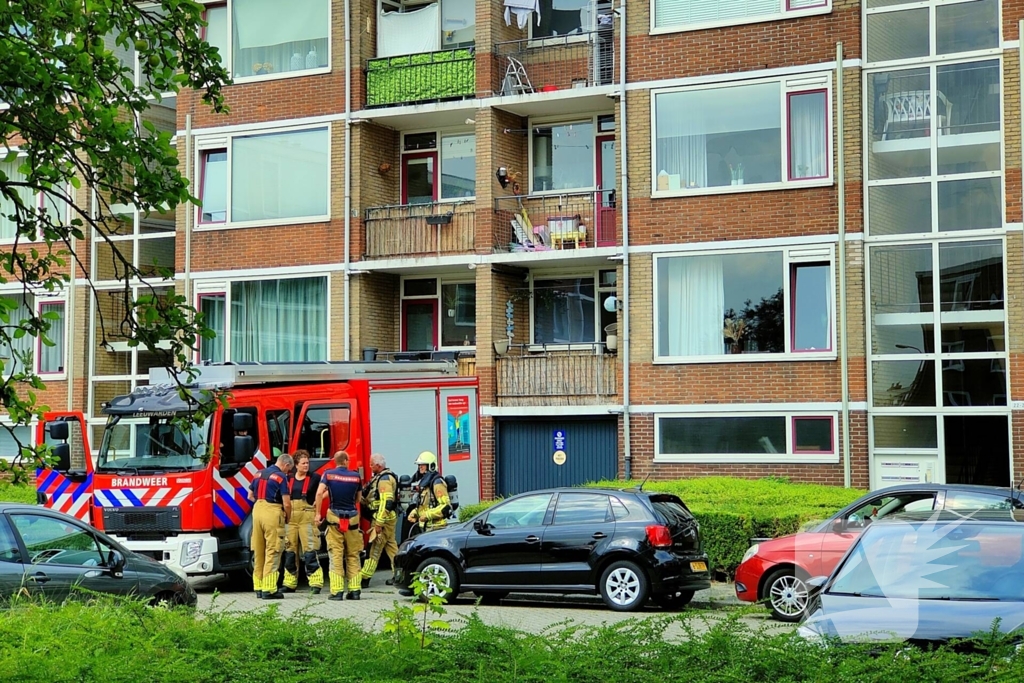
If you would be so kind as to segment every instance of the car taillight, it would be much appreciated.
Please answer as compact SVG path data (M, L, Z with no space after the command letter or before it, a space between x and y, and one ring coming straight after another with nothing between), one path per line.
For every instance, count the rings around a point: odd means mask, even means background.
M672 544L672 539L670 531L668 527L663 525L652 525L646 527L646 534L648 539L652 546L657 547L670 547Z

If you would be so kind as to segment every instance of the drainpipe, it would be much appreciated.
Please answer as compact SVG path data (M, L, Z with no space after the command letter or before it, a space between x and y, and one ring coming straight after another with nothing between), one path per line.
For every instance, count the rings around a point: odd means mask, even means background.
M191 289L191 257L192 241L191 228L195 207L187 203L185 212L184 229L184 295L187 305L192 305ZM190 189L192 186L192 157L191 153L192 137L192 113L187 113L185 127L185 173Z
M624 474L626 481L632 478L632 455L630 437L630 330L629 324L630 308L630 272L628 204L628 178L626 80L626 35L627 31L626 12L626 0L620 0L619 7L620 38L619 147L621 171L619 201L622 212L623 258L622 309L623 411Z
M847 327L846 252L844 134L843 48L843 43L838 41L836 49L836 89L837 111L836 117L837 139L838 225L838 237L840 340L841 357L840 361L842 386L841 391L841 437L843 448L844 487L851 487L850 425L849 402L849 361Z
M66 316L65 339L65 369L67 385L67 411L74 410L74 362L75 348L76 300L76 287L77 261L73 258L69 260L71 266L70 270L69 287L70 295L65 305ZM77 240L72 234L70 242L71 253L77 253Z
M344 117L345 125L344 158L344 305L343 327L344 343L344 361L351 360L350 320L351 248L351 128L351 6L350 0L344 0L345 80L345 108Z

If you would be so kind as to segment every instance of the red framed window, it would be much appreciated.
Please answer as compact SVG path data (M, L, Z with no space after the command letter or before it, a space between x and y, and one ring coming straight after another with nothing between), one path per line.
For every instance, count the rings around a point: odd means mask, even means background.
M437 152L422 152L420 153L404 154L402 158L402 204L420 204L436 202L438 198L439 178L437 173L438 163Z
M834 435L834 422L831 416L802 416L792 418L792 441L794 454L835 454Z
M438 302L436 298L430 299L411 299L402 301L402 351L432 351L438 349Z
M38 304L38 313L50 326L46 336L54 345L44 344L41 337L37 337L36 344L36 352L37 374L42 375L62 375L65 371L65 323L66 303L62 301L43 301Z
M790 321L791 349L795 352L820 352L832 350L831 264L825 262L791 264L790 270Z
M216 363L225 361L226 305L226 292L205 292L197 295L197 311L203 314L203 321L217 336L213 339L199 339L197 345L197 358L199 362L205 362Z
M227 222L227 149L216 149L203 151L200 156L200 193L199 198L201 202L199 224L215 224Z
M823 89L787 93L788 159L788 180L803 180L824 179L829 177L829 166L828 131L829 123L827 90Z

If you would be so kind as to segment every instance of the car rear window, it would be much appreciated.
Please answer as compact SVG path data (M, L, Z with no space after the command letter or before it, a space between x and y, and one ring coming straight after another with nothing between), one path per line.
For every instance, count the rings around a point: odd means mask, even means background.
M693 520L693 516L690 512L680 500L674 496L651 496L650 500L654 508L664 519L670 525L687 523Z
M636 499L625 497L611 496L611 506L616 522L629 521L648 521L651 519L650 514Z

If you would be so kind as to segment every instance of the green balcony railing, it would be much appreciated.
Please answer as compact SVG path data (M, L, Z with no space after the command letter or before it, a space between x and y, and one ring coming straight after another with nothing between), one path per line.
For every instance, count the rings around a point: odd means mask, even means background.
M476 72L473 48L464 48L434 52L372 59L367 61L366 69L367 85L367 107L375 107L469 98L474 97L476 92Z

